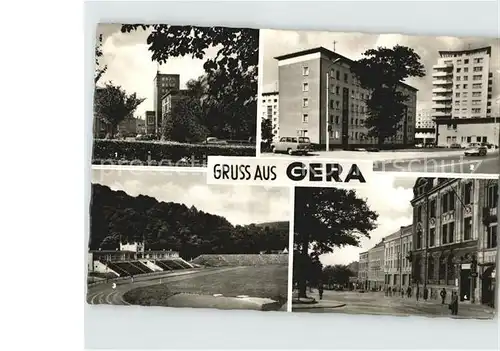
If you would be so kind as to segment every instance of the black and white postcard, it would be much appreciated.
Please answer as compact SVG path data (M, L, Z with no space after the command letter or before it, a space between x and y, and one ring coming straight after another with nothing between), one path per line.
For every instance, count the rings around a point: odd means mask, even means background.
M95 55L96 59L93 128L93 164L111 166L119 165L205 167L207 155L255 156L257 123L257 71L259 47L259 31L255 29L218 27L175 26L162 24L148 25L102 24L97 27Z
M93 304L132 305L256 310L273 311L287 311L289 242L290 192L289 188L251 186L207 185L204 172L169 172L149 171L135 172L120 170L94 170L90 211L91 219L88 259L88 279L87 302Z
M261 153L304 155L329 158L366 159L374 161L374 171L494 174L500 174L499 150L500 132L500 42L497 38L424 37L395 34L380 34L270 30L262 30L260 34L263 61L261 65L262 83L259 93L259 117L262 121L261 136Z

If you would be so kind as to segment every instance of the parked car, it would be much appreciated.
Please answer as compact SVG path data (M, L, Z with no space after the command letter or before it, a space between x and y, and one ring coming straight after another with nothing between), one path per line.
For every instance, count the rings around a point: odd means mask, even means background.
M480 143L470 143L466 149L465 148L464 155L467 156L473 156L475 155L480 156L484 156L487 154L487 150L488 148Z
M290 155L297 154L301 154L305 155L311 151L311 143L309 137L280 137L279 141L272 143L271 148L273 153L285 152Z
M205 141L206 144L227 144L227 141L218 139L219 138L213 137L207 137Z
M449 148L458 149L462 148L462 145L458 143L453 143L449 145Z

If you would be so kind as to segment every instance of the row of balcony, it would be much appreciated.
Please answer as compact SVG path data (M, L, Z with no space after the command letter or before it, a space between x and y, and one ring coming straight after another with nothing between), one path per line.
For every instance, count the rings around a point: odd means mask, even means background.
M433 65L433 69L441 69L452 70L453 68L453 64L438 63L438 64Z
M451 101L452 99L452 94L447 94L449 95L436 95L432 97L432 101Z
M432 107L435 110L450 110L451 113L452 105L453 104L433 104ZM440 111L435 111L438 112L442 112Z
M433 80L432 83L435 86L444 86L453 85L453 80L451 79L441 79L437 80Z
M453 72L451 71L435 71L432 73L432 77L444 77L453 76Z
M432 91L434 93L449 93L453 92L452 86L446 87L441 86L437 88L433 88Z

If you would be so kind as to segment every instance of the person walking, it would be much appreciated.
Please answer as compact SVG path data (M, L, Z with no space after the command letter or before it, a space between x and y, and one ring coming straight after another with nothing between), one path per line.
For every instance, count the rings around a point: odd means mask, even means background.
M449 306L452 315L457 315L458 313L458 295L456 291L452 292L451 302Z
M442 302L442 304L445 304L445 301L447 293L445 288L442 288L441 292L440 293L441 298Z
M411 286L408 286L407 291L407 297L410 298L411 298L412 293L412 289Z
M420 289L418 285L417 284L416 293L416 301L420 300L419 299L419 295Z
M319 299L322 300L323 294L323 285L321 282L318 287Z

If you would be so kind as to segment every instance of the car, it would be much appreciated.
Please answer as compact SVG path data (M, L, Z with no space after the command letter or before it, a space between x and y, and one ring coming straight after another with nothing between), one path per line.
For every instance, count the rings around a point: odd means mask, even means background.
M207 137L205 141L206 144L219 144L219 145L223 144L227 144L227 141L218 139L219 138L213 137Z
M305 155L311 151L311 143L309 137L296 136L298 137L282 137L276 142L272 143L271 148L273 153L285 152L290 155L297 154L301 154Z
M465 150L464 153L465 156L476 156L474 155L481 156L485 156L487 153L487 147L478 143L470 143Z
M457 149L462 148L462 145L458 143L453 143L449 145L449 148Z

